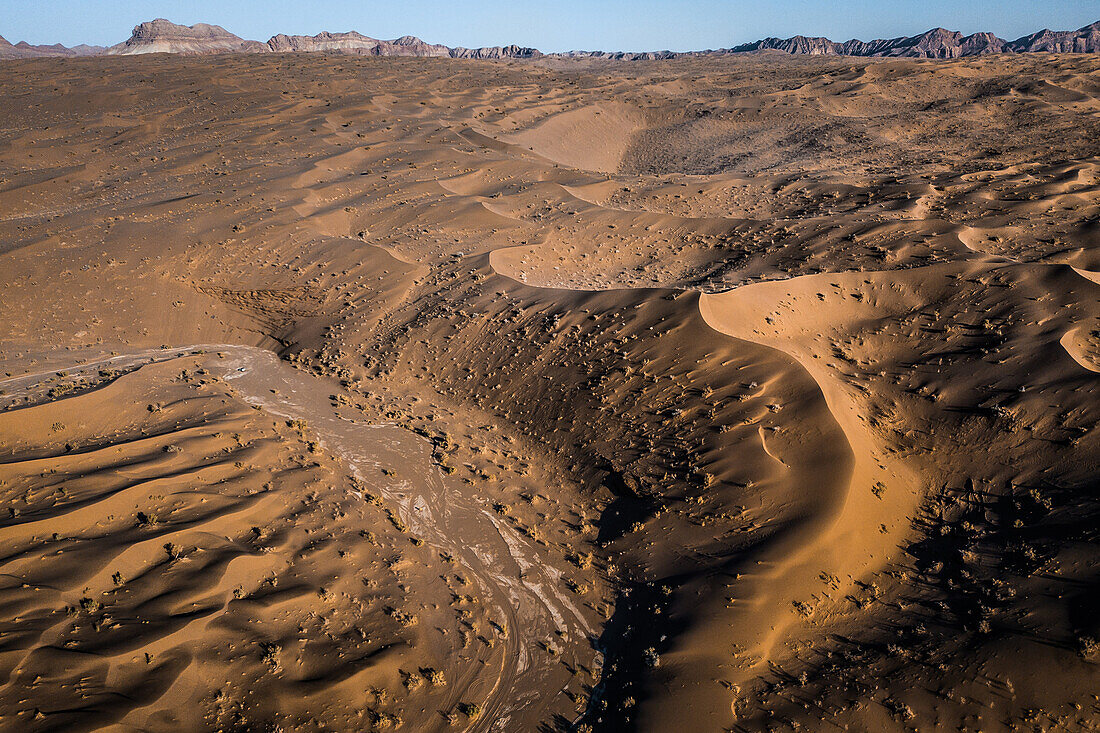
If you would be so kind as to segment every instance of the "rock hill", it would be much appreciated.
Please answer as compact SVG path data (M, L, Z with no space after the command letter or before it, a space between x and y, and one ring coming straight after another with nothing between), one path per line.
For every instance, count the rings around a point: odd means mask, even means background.
M137 25L128 40L107 49L106 53L114 55L126 55L152 53L202 54L236 52L261 52L269 50L265 44L240 38L219 26L200 23L190 26L176 24L161 18Z

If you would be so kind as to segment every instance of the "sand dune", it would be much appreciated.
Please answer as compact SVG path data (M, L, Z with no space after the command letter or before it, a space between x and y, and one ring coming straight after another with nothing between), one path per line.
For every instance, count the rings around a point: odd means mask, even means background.
M1087 730L1096 723L1097 374L1100 369L1100 62L1087 56L1000 56L941 62L765 56L620 62L557 58L528 63L259 53L233 56L22 60L0 66L0 157L0 483L7 514L0 517L0 728L7 730L827 730Z
M644 114L630 106L612 102L558 112L509 138L516 143L522 145L554 161L570 167L608 173L616 172L635 133L645 125Z

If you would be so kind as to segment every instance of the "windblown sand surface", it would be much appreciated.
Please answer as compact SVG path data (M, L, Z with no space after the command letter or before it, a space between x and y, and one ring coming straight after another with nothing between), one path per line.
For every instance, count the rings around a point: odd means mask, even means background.
M755 57L618 64L555 59L536 63L279 55L14 61L0 69L0 729L13 731L366 730L1091 730L1100 724L1100 431L1100 58L1019 55L947 62Z

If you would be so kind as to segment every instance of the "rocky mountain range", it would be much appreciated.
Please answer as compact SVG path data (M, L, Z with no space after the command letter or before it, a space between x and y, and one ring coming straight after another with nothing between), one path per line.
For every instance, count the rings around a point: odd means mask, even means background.
M313 36L279 34L264 42L242 39L219 26L200 23L190 26L176 24L162 18L136 25L130 39L108 48L84 45L68 48L59 44L34 46L23 42L13 44L0 37L0 59L58 56L124 55L151 53L199 54L234 53L294 53L323 52L361 55L495 59L508 58L533 58L545 55L536 49L512 45L471 49L429 43L411 35L392 40L380 40L353 31L341 33L323 32ZM800 55L843 55L871 57L956 58L998 53L1100 53L1100 25L1100 21L1073 31L1043 30L1013 41L1002 39L990 33L965 35L939 27L915 36L890 39L835 41L822 37L769 38L725 49L688 52L625 52L579 51L550 55L568 57L640 60L774 51Z
M54 57L59 56L68 57L98 55L104 53L106 49L100 46L91 46L83 44L70 48L64 46L60 44L44 45L33 45L23 42L13 44L0 36L0 60L19 58Z
M1044 30L1013 41L1007 41L989 33L977 33L965 36L958 32L937 28L916 36L866 41L854 40L838 43L825 38L797 36L787 39L769 38L728 49L732 53L777 50L793 54L820 55L840 55L876 57L956 58L997 53L1065 52L1088 53L1100 52L1100 21L1075 31L1056 31Z

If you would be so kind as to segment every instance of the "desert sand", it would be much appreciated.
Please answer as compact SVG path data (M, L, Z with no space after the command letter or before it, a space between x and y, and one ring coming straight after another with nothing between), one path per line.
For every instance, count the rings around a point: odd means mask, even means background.
M558 58L498 61L282 54L25 59L0 64L0 730L18 731L389 730L426 731L1091 730L1100 725L1100 591L1096 549L1100 496L1100 58L1089 55L997 55L947 61L756 55L632 62Z

